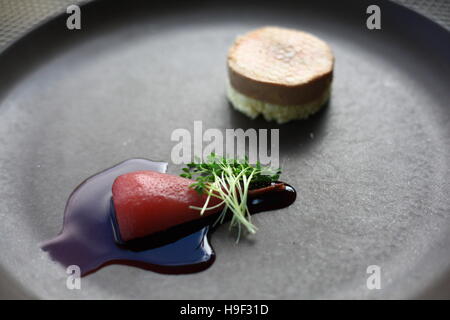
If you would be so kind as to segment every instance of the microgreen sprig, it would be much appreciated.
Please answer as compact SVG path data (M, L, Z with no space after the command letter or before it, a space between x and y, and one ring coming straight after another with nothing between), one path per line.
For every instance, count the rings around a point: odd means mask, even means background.
M230 228L236 227L238 232L237 241L239 241L243 229L252 234L256 232L257 228L251 222L251 218L249 210L247 206L247 196L249 190L263 187L277 181L281 173L281 169L273 169L267 166L262 166L259 161L254 165L250 164L246 156L243 160L229 159L211 153L208 157L206 162L191 162L183 169L182 177L197 180L189 186L199 193L208 195L203 207L190 206L191 208L199 210L201 216L208 210L212 210L222 206L224 207L215 224L223 222L228 210L232 213ZM221 200L216 206L208 207L212 196Z

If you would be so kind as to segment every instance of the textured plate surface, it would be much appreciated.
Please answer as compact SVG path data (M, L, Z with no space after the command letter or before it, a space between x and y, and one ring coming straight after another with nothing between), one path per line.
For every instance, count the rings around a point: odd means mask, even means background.
M58 298L382 298L449 297L450 259L450 182L449 33L430 21L394 4L379 2L382 9L382 31L368 31L365 26L367 1L348 1L345 8L321 1L293 5L281 2L250 4L195 2L181 6L170 1L160 6L138 1L127 7L104 1L83 6L82 30L74 32L65 29L65 16L50 22L28 35L0 56L0 228L1 235L0 290L3 296ZM278 126L260 120L252 121L231 109L226 101L224 91L226 50L236 35L263 25L277 25L302 29L325 39L335 51L336 63L332 100L327 108L309 120L280 126L280 151L285 180L296 187L299 193L298 201L288 209L256 215L254 219L260 230L256 236L236 246L225 228L220 228L211 238L218 257L212 268L197 274L174 276L162 275L124 266L111 266L83 279L81 290L66 290L66 272L39 249L39 243L59 233L66 199L72 190L88 176L128 158L139 157L168 161L172 145L170 134L176 128L193 129L193 120L203 120L204 128L273 128ZM366 268L373 264L381 266L382 290L368 290ZM176 173L179 168L170 165L169 171Z

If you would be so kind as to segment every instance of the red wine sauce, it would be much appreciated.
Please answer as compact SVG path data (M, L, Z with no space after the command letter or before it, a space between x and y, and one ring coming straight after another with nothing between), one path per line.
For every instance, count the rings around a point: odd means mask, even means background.
M66 205L62 230L58 236L42 244L41 248L50 254L51 258L64 266L75 265L79 266L83 276L91 273L106 265L113 264L122 264L134 266L162 273L189 273L196 272L206 269L214 262L215 254L209 242L209 234L218 215L210 216L177 226L166 231L157 233L144 238L123 243L118 235L111 192L112 184L117 177L126 173L143 170L150 170L165 173L167 168L167 163L140 159L130 159L87 179L72 192ZM280 182L267 187L249 192L248 206L251 213L277 209L289 206L296 199L296 191L290 186Z

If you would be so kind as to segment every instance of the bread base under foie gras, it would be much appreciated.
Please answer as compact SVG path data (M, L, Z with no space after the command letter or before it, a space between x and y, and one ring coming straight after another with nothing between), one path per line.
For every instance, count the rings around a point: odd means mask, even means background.
M334 63L334 57L330 48L325 42L308 33L296 30L273 27L265 27L250 32L236 39L228 54L228 72L229 78L227 94L232 105L238 110L253 118L261 114L266 119L283 123L293 120L306 118L320 109L330 97Z
M239 92L232 87L228 81L227 83L227 95L228 99L234 108L253 119L261 115L268 121L275 121L280 124L282 124L294 120L306 119L311 115L319 111L326 103L329 100L331 92L331 83L322 96L317 99L307 103L299 105L280 105L269 103L249 97Z

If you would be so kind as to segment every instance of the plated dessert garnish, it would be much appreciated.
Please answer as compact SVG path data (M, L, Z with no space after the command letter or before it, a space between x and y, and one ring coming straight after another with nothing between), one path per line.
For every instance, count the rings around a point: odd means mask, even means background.
M163 273L187 273L200 271L211 265L214 260L214 253L209 243L209 232L225 221L230 221L230 229L237 229L238 240L243 232L255 233L256 228L250 221L250 215L258 212L282 208L290 205L296 199L296 192L290 185L278 181L280 171L261 166L260 164L250 165L247 160L231 160L211 155L206 163L191 163L183 170L181 177L165 173L168 163L137 159L128 160L89 178L76 188L70 196L65 209L63 229L57 237L43 244L42 249L48 252L52 258L65 266L78 265L83 276L111 263L131 265Z
M318 111L330 98L333 73L334 59L333 53L327 43L308 33L296 30L276 27L265 27L250 32L236 39L228 53L228 70L229 78L227 92L228 99L235 108L252 118L262 115L266 120L274 120L281 124L296 119L303 119Z

